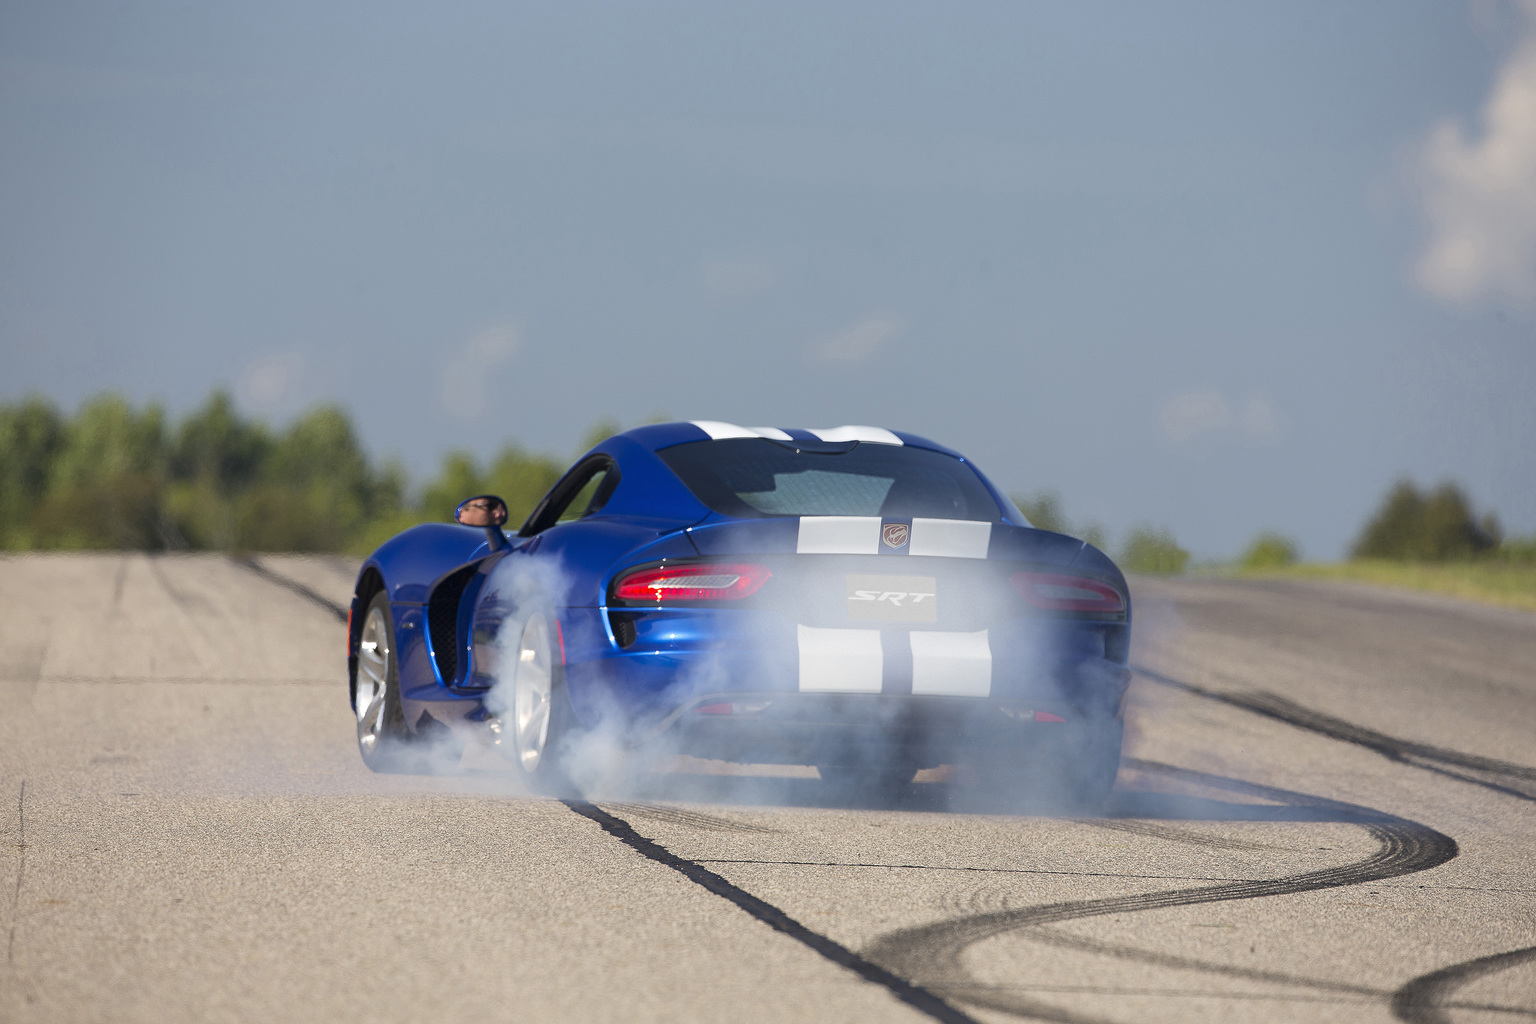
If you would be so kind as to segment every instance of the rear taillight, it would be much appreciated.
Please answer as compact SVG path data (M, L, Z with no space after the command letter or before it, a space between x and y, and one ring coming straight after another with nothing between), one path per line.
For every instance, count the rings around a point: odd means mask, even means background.
M1111 613L1122 613L1125 609L1124 597L1112 585L1093 579L1079 576L1019 571L1013 574L1011 581L1016 590L1033 606L1048 610Z
M618 601L660 604L670 602L732 600L746 597L756 592L772 574L765 566L747 563L686 563L648 567L630 572L616 580L613 589L614 596Z

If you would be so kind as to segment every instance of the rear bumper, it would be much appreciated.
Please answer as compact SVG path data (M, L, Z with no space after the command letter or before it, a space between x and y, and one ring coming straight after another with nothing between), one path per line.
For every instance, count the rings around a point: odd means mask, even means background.
M655 724L651 737L665 749L700 757L737 762L864 766L899 765L920 769L948 763L970 763L996 755L1049 759L1069 755L1107 726L1118 727L1118 715L1092 718L1067 705L1044 707L1023 701L878 694L777 693L732 692L697 696Z
M752 610L687 609L648 614L622 646L609 631L609 617L600 609L571 609L562 612L567 657L566 680L576 716L590 726L617 712L627 719L655 719L706 695L732 693L941 697L1022 702L1028 708L1064 705L1101 713L1117 704L1125 688L1124 623L1022 618L981 623L937 623L952 629L930 630L874 623L881 628L808 628L785 616ZM915 641L932 638L960 642L955 666L966 685L934 687L934 660ZM839 645L851 637L868 641L845 649L821 650L819 637L806 634L836 634Z

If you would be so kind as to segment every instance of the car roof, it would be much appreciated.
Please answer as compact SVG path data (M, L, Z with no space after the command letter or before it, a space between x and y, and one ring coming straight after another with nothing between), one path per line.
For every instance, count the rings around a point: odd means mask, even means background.
M957 458L964 458L958 452L918 435L871 426L850 425L828 428L745 427L726 421L695 420L691 421L654 424L634 428L621 434L654 452L681 444L700 441L758 437L777 441L842 442L853 441L907 446L939 452Z

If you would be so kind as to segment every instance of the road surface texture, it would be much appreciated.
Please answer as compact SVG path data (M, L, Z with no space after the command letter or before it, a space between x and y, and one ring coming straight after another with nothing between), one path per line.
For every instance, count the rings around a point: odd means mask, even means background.
M339 607L347 600L354 566L342 560L81 554L0 558L0 1020L11 1021L1177 1021L1536 1021L1536 615L1329 583L1133 580L1138 637L1126 759L1107 814L989 800L963 772L916 783L887 806L838 806L811 769L743 779L684 761L630 795L562 801L518 796L490 753L444 777L374 776L359 761L346 695Z

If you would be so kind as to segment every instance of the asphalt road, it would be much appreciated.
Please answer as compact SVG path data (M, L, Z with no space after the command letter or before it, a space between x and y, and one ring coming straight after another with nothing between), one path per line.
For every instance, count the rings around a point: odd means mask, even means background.
M338 561L98 554L0 558L0 1019L7 1021L357 1020L960 1021L1516 1021L1536 1018L1536 616L1336 584L1134 580L1138 638L1127 756L1108 815L1092 819L1049 805L1000 806L963 776L916 784L892 807L833 805L811 769L768 777L724 776L699 763L644 781L641 792L565 802L519 797L490 755L467 755L461 774L445 777L375 777L359 761L345 695L342 630L330 605L347 599L352 567Z

